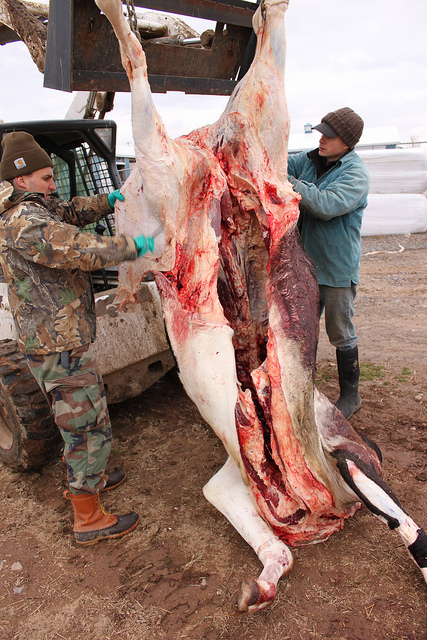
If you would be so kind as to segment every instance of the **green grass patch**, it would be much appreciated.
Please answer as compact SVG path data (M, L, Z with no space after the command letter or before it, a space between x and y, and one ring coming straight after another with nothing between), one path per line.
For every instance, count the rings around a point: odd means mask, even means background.
M320 383L328 382L333 379L337 377L337 368L329 363L327 364L320 365L316 367L315 376L315 383L316 385Z
M360 363L360 381L372 381L384 378L386 374L384 365L377 365L370 362Z
M409 377L409 376L413 375L412 374L411 370L406 367L403 367L401 374L396 375L395 378L398 382L407 382Z

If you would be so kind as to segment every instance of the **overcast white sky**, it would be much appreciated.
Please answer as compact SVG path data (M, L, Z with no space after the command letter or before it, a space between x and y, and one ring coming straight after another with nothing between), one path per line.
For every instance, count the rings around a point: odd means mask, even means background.
M427 141L427 2L423 0L322 0L291 0L287 15L287 47L286 90L292 125L290 133L302 133L305 123L317 124L326 112L349 105L363 117L366 128L397 126L402 141L409 141L413 135L420 140ZM63 118L72 100L73 94L43 88L43 80L23 43L13 43L0 47L0 121ZM171 137L189 133L192 129L217 121L228 98L215 96L188 96L179 93L155 94L154 101ZM108 116L117 121L119 149L132 151L129 94L116 94L115 108ZM204 25L200 30L212 25L203 21Z

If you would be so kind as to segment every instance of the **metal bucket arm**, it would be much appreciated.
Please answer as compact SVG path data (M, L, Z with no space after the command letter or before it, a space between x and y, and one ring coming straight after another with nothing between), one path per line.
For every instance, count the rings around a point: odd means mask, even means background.
M213 38L202 40L205 44L191 44L187 46L156 38L154 43L148 39L143 42L148 64L150 85L153 92L180 91L187 93L229 95L236 85L244 59L247 65L247 49L252 33L252 17L257 4L243 0L137 0L133 3L139 7L217 21ZM122 67L116 38L107 19L100 12L93 0L51 0L50 7L44 86L65 91L129 91L129 84Z

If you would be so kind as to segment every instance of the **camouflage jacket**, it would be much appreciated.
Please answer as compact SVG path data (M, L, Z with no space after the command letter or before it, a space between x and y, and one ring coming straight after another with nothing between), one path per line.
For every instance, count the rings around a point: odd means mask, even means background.
M65 351L94 341L96 321L93 291L89 272L118 264L125 260L136 260L137 254L135 242L130 236L105 237L89 233L80 232L78 228L99 220L111 212L106 195L84 198L76 197L70 202L60 202L54 198L45 199L41 194L16 192L7 180L0 184L0 263L8 288L8 297L18 334L18 343L23 352L35 354L43 354Z

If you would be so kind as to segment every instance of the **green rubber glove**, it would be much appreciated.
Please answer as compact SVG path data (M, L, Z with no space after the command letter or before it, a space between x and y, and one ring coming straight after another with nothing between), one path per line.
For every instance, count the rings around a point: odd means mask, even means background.
M124 196L120 191L119 189L109 193L107 197L110 208L113 210L115 205L116 200L123 201L124 201Z
M138 257L142 256L149 251L154 253L155 249L154 238L152 237L141 235L142 236L135 237L134 240L137 247Z

